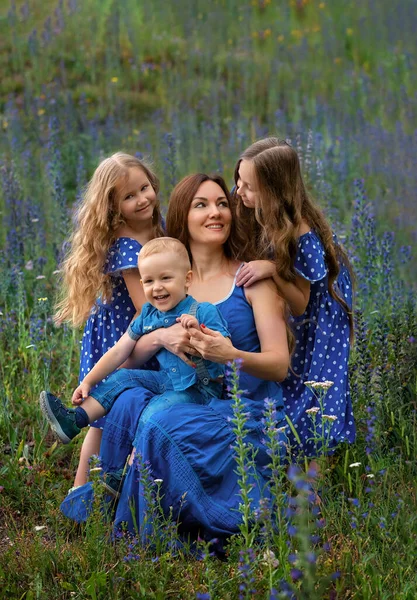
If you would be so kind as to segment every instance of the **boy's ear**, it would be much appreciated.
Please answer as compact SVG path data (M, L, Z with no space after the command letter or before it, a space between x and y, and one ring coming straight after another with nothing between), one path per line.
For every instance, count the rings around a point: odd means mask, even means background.
M143 288L143 281L144 280L140 279L140 282Z
M188 290L188 288L191 284L193 276L193 272L190 270L186 273L185 286Z

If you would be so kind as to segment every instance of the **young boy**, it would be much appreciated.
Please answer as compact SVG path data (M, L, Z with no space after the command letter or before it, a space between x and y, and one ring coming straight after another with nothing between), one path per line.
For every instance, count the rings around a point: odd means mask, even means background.
M140 386L159 396L156 402L154 398L142 413L141 426L156 411L177 403L207 403L211 397L221 397L224 365L196 358L192 367L177 356L162 348L156 355L161 370L118 369L131 354L139 338L152 330L173 325L179 321L184 328L200 328L200 323L229 337L226 323L217 308L209 303L199 303L186 294L192 278L190 261L185 245L173 238L164 237L154 239L144 245L139 255L138 264L146 301L140 315L132 322L127 331L120 339L97 363L73 393L72 402L77 408L67 409L60 399L45 391L40 393L40 405L56 436L64 443L69 443L85 426L109 412L117 397L125 390Z

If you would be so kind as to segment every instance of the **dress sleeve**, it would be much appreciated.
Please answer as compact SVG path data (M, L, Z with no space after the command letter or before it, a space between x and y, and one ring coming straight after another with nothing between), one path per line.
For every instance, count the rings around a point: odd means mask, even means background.
M294 267L297 274L311 282L316 282L322 280L327 274L327 266L325 260L325 252L322 243L314 233L310 232L299 237L296 257Z
M112 246L109 251L104 270L105 274L109 274L116 275L125 270L137 268L137 262L139 253L142 247L136 240L129 238L119 238Z
M224 337L230 337L230 332L228 331L227 324L224 318L221 314L217 307L209 303L205 302L203 303L199 303L197 311L197 318L200 324L204 324L205 325L212 330L220 332Z

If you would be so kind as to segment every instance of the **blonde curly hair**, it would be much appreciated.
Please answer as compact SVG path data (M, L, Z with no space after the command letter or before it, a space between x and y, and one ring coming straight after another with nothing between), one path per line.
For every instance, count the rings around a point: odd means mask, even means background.
M109 249L116 239L116 231L124 222L121 213L121 199L118 193L121 184L127 177L130 169L138 168L143 171L157 195L159 190L159 181L148 165L143 161L129 154L118 152L100 162L86 188L82 200L77 209L75 217L75 228L69 240L69 248L61 266L62 272L61 290L56 306L55 322L69 322L75 326L80 326L86 320L99 297L106 301L110 301L112 290L110 275L104 273L104 267ZM159 201L157 201L152 218L155 238L163 235Z

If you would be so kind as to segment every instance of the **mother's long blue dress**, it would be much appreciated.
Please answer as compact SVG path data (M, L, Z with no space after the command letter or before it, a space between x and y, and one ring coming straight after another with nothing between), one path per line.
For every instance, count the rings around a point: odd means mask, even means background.
M147 422L139 439L134 439L141 412L152 395L141 387L124 393L119 397L108 416L103 433L101 455L104 471L113 471L123 466L134 442L144 461L150 461L153 479L161 479L162 506L167 513L171 509L173 520L181 522L181 529L191 533L196 531L208 539L227 536L238 531L241 519L238 509L240 500L236 464L231 447L235 440L230 419L232 415L231 399L215 399L207 405L178 405L156 414ZM264 381L242 372L240 376L240 388L245 391L246 410L250 413L247 439L257 451L255 458L256 467L252 479L254 486L251 493L255 505L262 495L266 493L269 457L262 441L263 431L262 418L265 398L275 399L277 411L277 428L285 425L281 385L275 382ZM216 304L227 322L234 347L250 352L261 352L252 308L246 299L244 288L237 287L234 283L228 296ZM129 468L115 516L116 524L127 523L130 530L134 529L134 519L141 529L144 515L144 497L136 469ZM73 498L67 497L62 506L64 514L78 520L84 520L91 486L87 485L74 491ZM135 508L133 521L131 506L133 500Z

